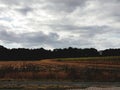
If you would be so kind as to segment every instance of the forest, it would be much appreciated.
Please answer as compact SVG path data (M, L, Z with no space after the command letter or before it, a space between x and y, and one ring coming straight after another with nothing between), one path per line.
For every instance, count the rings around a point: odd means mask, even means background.
M50 50L47 50L43 48L32 49L24 48L15 48L9 49L1 45L0 48L0 58L1 62L2 60L6 61L13 60L15 61L20 60L24 61L31 60L33 61L34 60L48 59L61 58L71 58L86 57L96 57L100 56L98 57L102 56L100 57L105 56L120 56L120 49L108 49L100 51L94 48L85 48L83 49L79 48L75 48L71 47L60 49L62 48Z

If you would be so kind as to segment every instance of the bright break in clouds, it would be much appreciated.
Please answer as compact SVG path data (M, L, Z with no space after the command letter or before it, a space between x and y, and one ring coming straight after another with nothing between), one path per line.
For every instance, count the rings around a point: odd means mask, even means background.
M20 47L35 48L43 47L48 49L59 48L63 48L71 46L72 47L84 48L88 48L92 47L98 49L115 48L119 48L120 44L120 10L119 12L120 6L120 0L0 0L0 44L5 46L11 48L15 47L16 48Z

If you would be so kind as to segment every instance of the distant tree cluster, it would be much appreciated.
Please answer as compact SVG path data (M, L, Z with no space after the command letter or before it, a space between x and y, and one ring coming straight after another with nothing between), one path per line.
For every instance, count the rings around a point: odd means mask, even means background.
M77 48L72 48L72 47L60 49L48 50L43 49L45 48L32 49L20 48L16 48L10 49L3 47L5 46L0 46L0 60L24 60L22 61L31 60L38 60L43 59L58 58L71 58L86 57L90 57L105 56L120 56L120 49L108 49L101 51L96 50L98 49L92 48L87 48L83 49Z

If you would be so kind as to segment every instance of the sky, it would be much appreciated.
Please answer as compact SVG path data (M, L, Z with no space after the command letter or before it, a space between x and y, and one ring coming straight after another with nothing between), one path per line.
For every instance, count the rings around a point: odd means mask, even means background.
M42 47L46 49L63 48L69 47L86 48L95 48L99 50L101 50L111 48L120 48L120 0L0 0L0 45L2 45L9 48L38 48Z

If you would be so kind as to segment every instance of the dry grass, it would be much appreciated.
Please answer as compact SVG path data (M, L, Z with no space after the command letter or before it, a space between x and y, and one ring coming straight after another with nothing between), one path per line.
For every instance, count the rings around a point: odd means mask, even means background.
M0 73L4 75L0 77L0 78L11 79L54 79L58 80L60 79L64 80L65 79L75 79L84 81L85 80L89 80L89 79L93 81L105 80L107 81L108 80L114 81L115 80L120 80L120 61L117 61L117 62L113 60L108 61L100 60L66 60L68 61L61 60L63 61L56 59L45 59L47 60L33 61L1 61L0 64L0 68L1 72ZM11 71L10 72L10 68L12 67ZM88 73L89 71L89 75Z

